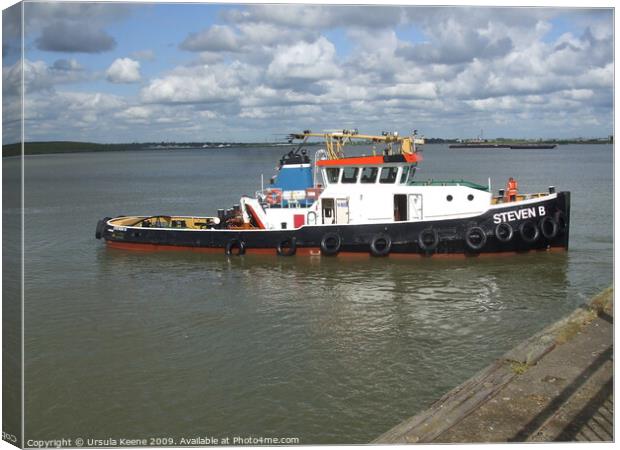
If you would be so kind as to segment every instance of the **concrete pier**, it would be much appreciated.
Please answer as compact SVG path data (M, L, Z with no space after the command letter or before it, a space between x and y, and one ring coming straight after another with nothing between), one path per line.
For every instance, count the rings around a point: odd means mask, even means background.
M398 425L377 438L373 443L443 443L584 441L601 442L613 442L613 288L608 288L565 318L553 324L520 344L491 365L445 395L424 411Z

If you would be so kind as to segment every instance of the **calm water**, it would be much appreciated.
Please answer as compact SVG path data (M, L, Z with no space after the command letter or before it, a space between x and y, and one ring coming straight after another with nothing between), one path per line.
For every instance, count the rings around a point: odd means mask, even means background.
M284 148L126 152L26 157L26 282L25 287L26 439L45 439L65 437L116 438L226 436L298 437L301 443L365 443L425 407L529 335L562 316L612 282L613 149L608 145L562 146L554 150L523 150L453 149L428 144L417 178L464 178L484 184L491 175L496 189L511 175L518 179L522 191L546 190L549 183L572 192L571 243L570 252L459 259L355 259L253 256L233 257L185 252L142 253L110 249L93 237L98 218L123 214L211 214L260 188L260 173L269 178ZM5 158L5 170L17 161Z

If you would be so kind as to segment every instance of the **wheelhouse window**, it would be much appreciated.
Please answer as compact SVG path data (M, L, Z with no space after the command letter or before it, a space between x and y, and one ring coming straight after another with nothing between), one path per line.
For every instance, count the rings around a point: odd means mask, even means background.
M381 171L380 179L380 183L384 184L388 184L395 183L397 177L398 169L397 167L383 167Z
M414 165L410 166L410 167L408 180L411 181L413 180L416 170L416 167L417 166Z
M406 183L409 172L409 166L404 166L402 169L402 171L400 179L400 184L404 184Z
M362 169L361 178L361 183L375 183L377 178L378 172L378 168L376 167L366 167Z
M359 168L357 167L346 167L343 169L343 173L341 182L344 183L350 183L348 184L356 183L358 178Z
M338 181L340 173L340 168L327 168L326 170L326 174L328 183L333 184L338 183Z

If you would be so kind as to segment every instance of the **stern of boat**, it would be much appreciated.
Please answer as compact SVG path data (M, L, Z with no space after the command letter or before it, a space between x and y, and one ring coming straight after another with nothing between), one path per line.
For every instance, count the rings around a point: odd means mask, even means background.
M104 217L97 222L95 234L95 238L100 240L103 236L104 231L108 221L111 220L111 217Z

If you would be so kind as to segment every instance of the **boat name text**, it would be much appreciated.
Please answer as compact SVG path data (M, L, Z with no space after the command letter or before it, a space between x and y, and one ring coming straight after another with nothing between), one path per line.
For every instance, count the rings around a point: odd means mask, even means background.
M493 214L493 223L498 224L504 222L510 222L518 220L533 218L537 217L542 217L546 215L546 210L544 206L538 206L538 208L534 207L527 208L518 210L499 213Z

